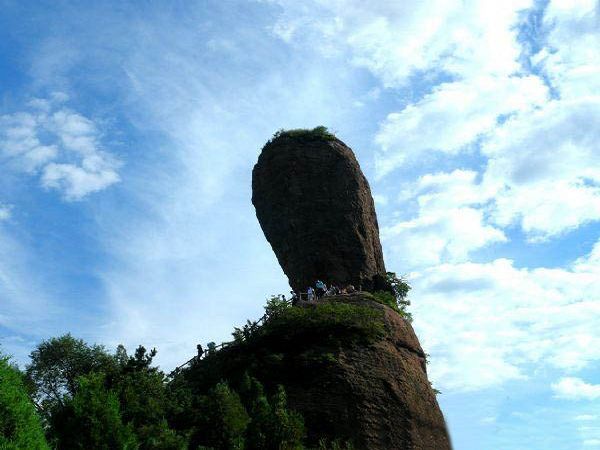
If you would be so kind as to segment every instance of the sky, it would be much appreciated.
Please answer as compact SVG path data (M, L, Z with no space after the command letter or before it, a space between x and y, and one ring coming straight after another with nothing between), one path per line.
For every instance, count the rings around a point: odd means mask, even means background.
M430 360L428 368L456 450L600 449L600 3L592 0L421 0L417 2L329 0L98 1L0 1L0 345L22 365L38 342L68 332L93 344L157 347L160 366L167 370L194 356L196 343L229 341L232 328L260 315L267 296L288 291L287 281L259 226L251 201L251 171L263 144L279 129L326 126L354 150L374 194L387 269L404 275L411 285L413 325Z

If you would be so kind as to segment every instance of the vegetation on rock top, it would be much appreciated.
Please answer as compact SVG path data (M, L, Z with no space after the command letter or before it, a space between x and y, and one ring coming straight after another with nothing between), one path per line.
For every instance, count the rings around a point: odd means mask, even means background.
M379 303L389 306L397 312L404 318L410 322L412 322L412 314L406 309L412 303L406 298L411 288L404 278L400 277L400 278L393 272L387 272L385 283L388 289L372 293L372 298Z
M324 126L318 126L312 129L291 129L287 130L281 129L274 133L271 139L267 142L263 148L265 148L272 144L276 141L283 138L290 138L299 141L328 140L326 141L336 140L336 136Z

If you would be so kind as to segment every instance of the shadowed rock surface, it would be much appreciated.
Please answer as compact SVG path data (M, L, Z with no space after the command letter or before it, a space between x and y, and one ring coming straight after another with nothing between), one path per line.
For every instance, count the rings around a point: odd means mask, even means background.
M327 303L343 304L370 309L376 313L375 322L381 325L382 332L376 339L364 338L365 323L360 323L360 317L346 321L343 327L308 322L311 326L298 327L268 326L264 334L242 345L228 347L192 366L186 375L191 380L198 379L200 385L210 385L225 377L234 383L247 371L258 378L271 391L278 385L283 385L288 395L288 405L303 415L307 431L307 443L310 448L317 447L320 438L353 442L355 449L382 450L447 450L451 448L445 422L426 374L425 355L410 324L391 308L375 302L369 293L325 297L320 305ZM317 305L304 303L298 307L314 311Z
M369 186L351 149L338 139L324 131L319 132L315 130L294 130L277 135L265 145L253 170L252 183L252 199L260 225L291 285L296 291L303 291L318 279L341 286L350 284L371 291L379 282L377 275L386 275L374 205Z

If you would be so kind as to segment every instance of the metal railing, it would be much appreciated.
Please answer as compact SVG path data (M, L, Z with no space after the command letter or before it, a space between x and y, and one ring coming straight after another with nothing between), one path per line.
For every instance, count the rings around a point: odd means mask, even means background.
M203 349L202 353L194 356L182 364L176 367L171 373L174 373L195 361L203 360L207 355L225 347L227 347L235 343L235 341L230 341L228 342L224 342L218 345L210 346L209 348ZM312 300L307 292L302 292L300 293L296 293L296 299L299 301L311 302L315 302L318 298L315 292L312 296ZM262 325L267 318L266 314L259 319L253 324L257 325ZM294 303L293 298L288 301ZM334 294L337 295L346 295L346 293L342 294ZM332 296L326 293L324 296Z

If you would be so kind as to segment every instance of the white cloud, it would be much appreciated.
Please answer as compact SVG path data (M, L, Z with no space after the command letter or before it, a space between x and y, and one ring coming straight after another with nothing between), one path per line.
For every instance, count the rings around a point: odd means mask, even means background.
M597 0L553 0L548 5L544 19L544 25L550 30L547 40L547 48L541 51L541 55L536 55L553 84L560 92L562 98L580 98L590 95L597 95L600 90L600 30L598 19L600 12Z
M0 229L0 327L17 332L29 334L32 330L45 330L49 328L47 321L52 317L66 317L65 311L61 311L59 303L51 303L47 295L48 288L42 277L34 273L31 269L35 262L35 256L19 243L17 239L2 227ZM43 310L43 315L39 314Z
M412 188L402 193L404 200L415 197L419 208L418 217L381 228L381 233L384 245L399 266L408 270L440 263L444 261L458 262L467 260L470 252L495 242L502 242L507 239L502 231L486 223L484 210L479 207L487 202L491 194L483 189L476 181L477 172L464 170L457 170L450 173L429 174L419 178Z
M382 124L376 138L382 150L377 159L378 176L382 177L407 161L413 163L423 158L423 153L437 151L455 155L462 151L477 138L491 132L497 125L498 116L528 111L544 103L547 99L547 89L539 77L488 77L483 77L441 84L417 103L411 104L398 113L391 113Z
M66 200L79 200L91 193L99 191L119 181L118 169L119 163L116 158L101 149L100 132L92 121L80 114L66 108L61 104L68 99L64 94L56 93L48 99L35 99L29 102L30 111L13 113L0 116L0 153L7 161L8 166L14 170L36 176L40 175L40 182L43 187L56 189L62 192Z
M101 158L95 158L91 160L84 159L81 166L70 164L62 164L50 163L44 168L41 180L43 186L47 188L54 188L63 191L64 195L67 200L79 200L91 193L99 191L119 181L119 176L114 170L114 166L107 162Z
M388 204L388 199L386 196L382 195L373 194L373 199L375 203L375 204L379 205L384 206Z
M599 418L598 417L597 415L585 414L581 414L583 415L579 415L575 416L574 420L577 421L595 421Z
M317 50L326 54L348 52L354 64L368 69L388 87L402 85L417 71L433 70L469 77L475 74L508 75L518 70L520 66L516 62L521 50L515 39L517 30L513 26L519 18L519 12L531 6L533 2L528 0L516 0L500 2L487 2L469 1L460 3L441 0L433 0L409 3L387 2L366 3L343 0L331 1L322 0L303 2L275 0L284 10L274 28L275 32L288 42L307 41Z
M494 220L500 225L505 226L516 221L520 223L524 231L533 236L547 237L578 226L582 223L600 218L600 152L597 145L600 140L600 97L577 101L552 101L543 108L526 116L518 116L507 121L483 147L483 152L489 159L483 183L498 191L495 203Z
M557 382L552 384L552 389L557 397L572 400L592 400L600 398L600 385L596 385L588 383L579 378L573 377L564 377Z
M382 229L382 238L388 249L399 256L399 267L410 268L422 267L426 265L438 264L444 261L458 262L466 260L470 252L493 242L501 242L506 240L503 232L489 225L485 225L482 211L473 208L463 207L441 211L423 212L415 219L398 223Z
M600 246L599 241L590 254L564 269L534 269L516 268L511 260L500 259L487 263L440 264L411 274L413 307L416 329L425 350L431 354L430 375L434 384L442 390L467 390L480 389L525 377L538 368L552 368L571 372L587 367L600 359L600 333L596 325L600 319L600 304L597 300L600 292L600 267L597 256Z
M498 128L488 141L483 143L482 152L488 158L488 166L484 176L485 182L498 190L493 216L496 223L503 226L518 222L532 240L546 239L577 227L584 223L600 219L600 153L598 145L600 141L600 84L600 33L597 2L584 0L576 2L551 1L547 9L544 20L545 27L549 30L548 45L536 57L536 62L544 70L560 97L548 102L536 110L515 115Z
M491 424L495 424L497 420L497 417L495 416L489 416L482 418L480 421L480 423L488 425Z
M421 99L406 106L402 111L391 113L382 124L376 139L382 150L377 156L378 176L382 177L401 165L431 161L437 151L452 155L473 151L477 142L482 141L482 156L488 159L482 187L494 194L492 216L495 225L504 227L518 223L531 240L546 239L600 218L600 152L598 146L600 135L600 98L597 94L600 69L600 35L597 24L597 4L592 1L575 2L551 2L545 15L544 24L549 33L547 46L533 59L548 77L561 98L550 100L543 80L535 75L515 75L507 72L492 76L483 64L475 77L463 71L460 80L440 84ZM502 37L517 45L513 28ZM509 52L512 58L517 62L518 52ZM497 122L500 117L509 117L503 123ZM510 23L499 21L506 27Z

